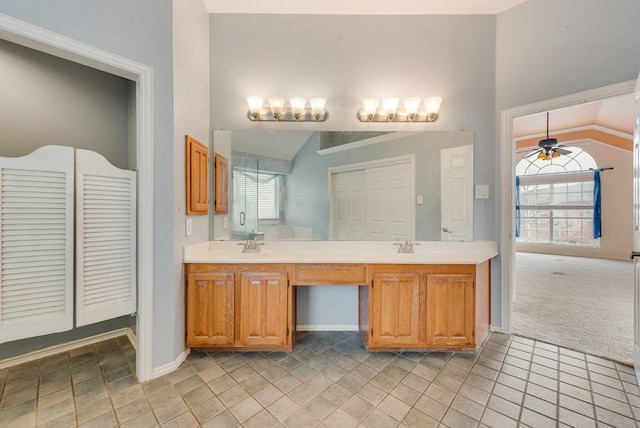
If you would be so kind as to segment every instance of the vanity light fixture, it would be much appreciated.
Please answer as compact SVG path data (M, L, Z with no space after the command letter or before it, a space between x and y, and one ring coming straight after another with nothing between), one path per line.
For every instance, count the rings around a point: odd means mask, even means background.
M435 122L438 118L438 112L442 101L442 97L434 96L423 100L419 97L409 97L402 100L402 107L399 107L400 103L399 98L393 97L386 98L382 100L382 108L379 109L380 100L377 98L365 98L363 101L363 107L357 113L358 119L363 122Z
M300 97L293 97L288 100L288 105L287 107L285 98L274 96L268 98L268 108L263 107L264 99L258 96L250 96L246 99L249 107L248 118L252 121L288 121L307 122L314 121L321 122L327 120L328 114L325 108L326 102L326 98L310 98L309 103L310 107L307 107L307 99Z

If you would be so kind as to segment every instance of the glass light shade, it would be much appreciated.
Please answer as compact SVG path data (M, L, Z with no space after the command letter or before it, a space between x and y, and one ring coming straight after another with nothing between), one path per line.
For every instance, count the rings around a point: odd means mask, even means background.
M403 104L407 114L412 115L413 115L417 114L421 101L421 97L411 97L403 99Z
M399 98L394 97L391 97L383 99L382 104L383 102L383 109L386 115L391 116L389 115L393 115L396 113L399 102Z
M325 107L326 103L326 99L324 98L312 98L310 100L309 99L311 107L312 115L316 116L318 115L322 115L324 112Z
M377 98L365 98L363 101L363 108L366 115L375 115L377 111L377 108L379 103L379 99Z
M260 113L264 101L262 97L254 96L250 96L246 98L249 107L249 111L253 114Z
M301 97L293 97L289 99L289 101L293 115L300 115L304 114L305 111L306 99Z
M424 100L426 112L428 114L433 114L431 113L437 114L439 110L442 101L442 97L437 96L431 97L430 97Z
M280 114L282 114L284 108L285 100L284 98L280 97L269 97L268 100L271 111L273 115Z

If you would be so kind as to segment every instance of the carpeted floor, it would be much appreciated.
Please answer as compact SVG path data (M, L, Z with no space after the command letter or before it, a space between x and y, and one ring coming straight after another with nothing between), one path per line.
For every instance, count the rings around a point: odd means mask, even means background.
M514 303L513 333L523 336L629 364L633 364L633 262L528 253L516 253L516 299Z

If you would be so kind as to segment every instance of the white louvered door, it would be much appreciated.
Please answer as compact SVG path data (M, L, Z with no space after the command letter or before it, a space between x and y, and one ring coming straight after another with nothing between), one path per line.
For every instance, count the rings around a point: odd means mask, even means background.
M136 187L135 172L116 168L100 155L91 151L76 149L76 326L82 326L133 313L136 309Z
M45 146L27 156L18 158L0 158L0 223L1 227L0 272L0 343L69 330L73 328L73 148L57 146Z

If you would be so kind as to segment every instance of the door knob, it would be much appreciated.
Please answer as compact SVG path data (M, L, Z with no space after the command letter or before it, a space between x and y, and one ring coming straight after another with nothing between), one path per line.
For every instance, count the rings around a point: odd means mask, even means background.
M453 231L448 229L446 226L444 227L442 227L442 231L446 233L453 233Z

